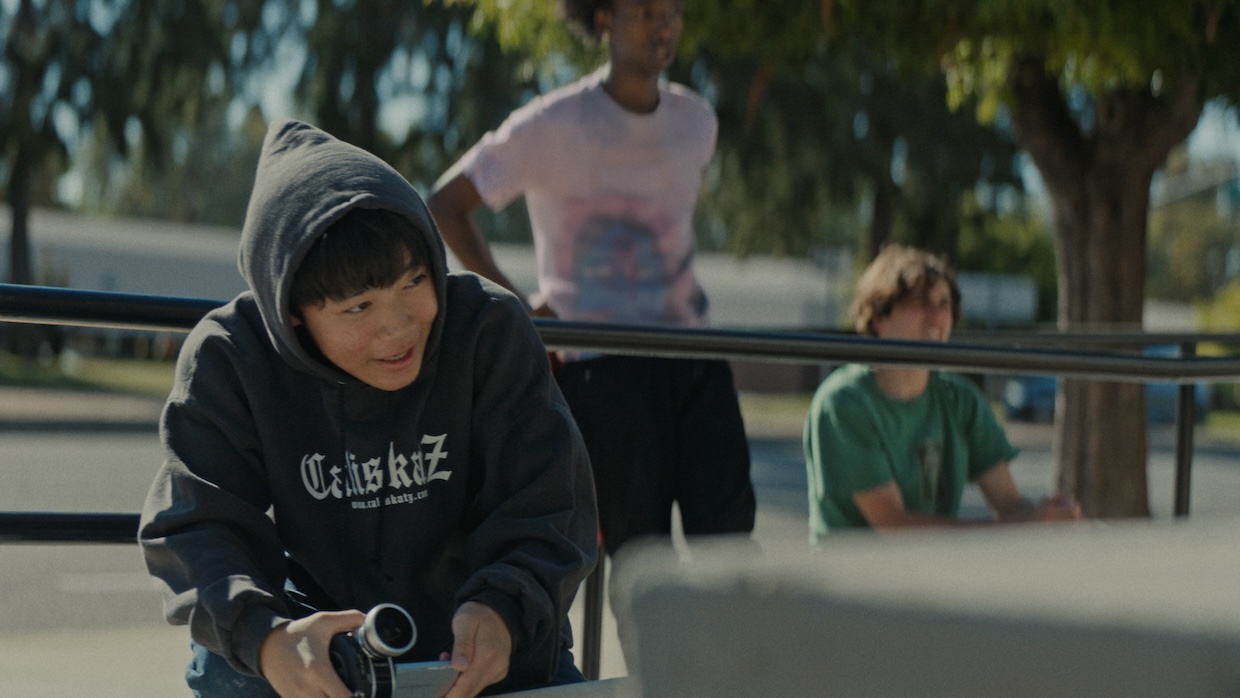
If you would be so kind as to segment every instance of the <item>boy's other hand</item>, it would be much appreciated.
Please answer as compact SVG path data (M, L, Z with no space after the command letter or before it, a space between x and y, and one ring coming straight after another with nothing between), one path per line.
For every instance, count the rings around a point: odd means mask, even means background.
M496 683L507 676L512 648L512 638L506 624L498 613L490 607L473 601L464 603L457 611L452 622L454 645L450 657L445 653L441 659L450 659L452 666L461 674L444 698L472 698L489 685Z
M1038 519L1042 521L1080 521L1085 519L1079 502L1069 494L1060 493L1042 500L1038 506Z
M351 698L352 694L332 667L329 654L329 642L337 634L356 630L365 621L365 614L359 611L319 612L298 620L291 621L272 630L265 639L260 649L260 672L282 698L320 697L337 698Z

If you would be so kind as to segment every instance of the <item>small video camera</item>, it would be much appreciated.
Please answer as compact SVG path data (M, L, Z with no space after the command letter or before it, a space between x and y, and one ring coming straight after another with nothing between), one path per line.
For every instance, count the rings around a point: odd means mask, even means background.
M394 660L413 648L417 636L416 627L411 616L401 607L387 603L377 605L368 612L362 625L356 631L334 635L328 651L333 667L355 698L440 698L455 681L457 674L448 661L398 662Z

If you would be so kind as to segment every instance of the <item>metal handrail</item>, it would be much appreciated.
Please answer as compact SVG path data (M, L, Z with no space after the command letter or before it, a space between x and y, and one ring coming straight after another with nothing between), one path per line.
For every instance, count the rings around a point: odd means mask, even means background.
M136 544L139 517L136 513L43 512L0 512L0 543L83 543Z
M1144 383L1153 380L1182 383L1226 381L1240 377L1240 359L1161 357L1029 347L1009 347L983 343L906 341L853 335L630 326L541 319L534 320L545 343L548 347L674 357L740 358L797 363L830 362L854 362L947 369L964 369L976 373L1037 373L1086 379Z
M1098 351L1089 352L1039 347L995 346L996 341L1006 341L1008 334L965 334L971 341L953 341L948 344L885 339L838 333L783 332L641 326L589 323L537 318L533 320L545 344L551 348L677 357L737 358L796 363L831 362L858 362L965 370L983 373L1037 373L1091 379L1144 383L1153 380L1183 383L1223 381L1240 378L1240 359L1227 358L1142 356ZM0 321L152 331L186 332L208 312L225 302L216 300L0 284ZM1014 335L1024 342L1070 341L1075 344L1157 344L1211 341L1240 344L1240 334L1124 333L1094 331L1086 333L1027 333Z
M0 321L39 324L96 327L145 331L185 332L189 330L209 311L222 305L225 301L152 295L95 291L9 284L0 284Z

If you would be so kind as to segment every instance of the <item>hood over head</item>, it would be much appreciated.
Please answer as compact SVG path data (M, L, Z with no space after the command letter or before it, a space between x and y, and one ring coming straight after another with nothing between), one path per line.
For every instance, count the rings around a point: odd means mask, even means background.
M313 356L302 347L294 327L288 300L293 277L307 251L327 228L354 207L382 209L405 216L426 236L431 274L440 304L423 359L424 364L437 353L445 310L447 263L442 239L423 200L403 176L373 154L339 140L317 128L295 120L283 120L270 124L262 149L242 233L239 260L240 269L256 299L266 330L278 352L293 366L338 382L352 380L347 374Z

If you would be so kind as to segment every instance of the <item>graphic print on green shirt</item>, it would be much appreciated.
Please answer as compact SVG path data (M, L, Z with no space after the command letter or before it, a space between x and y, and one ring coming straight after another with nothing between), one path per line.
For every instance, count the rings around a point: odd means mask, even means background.
M929 503L937 511L940 503L947 501L947 494L943 488L948 479L943 477L943 453L944 447L941 440L932 439L916 444L913 451L915 460L921 473L921 501Z

